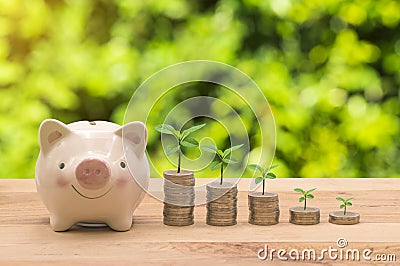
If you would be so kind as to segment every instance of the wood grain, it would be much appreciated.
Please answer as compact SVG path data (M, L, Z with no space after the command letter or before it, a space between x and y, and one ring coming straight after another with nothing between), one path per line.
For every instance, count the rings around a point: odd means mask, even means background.
M205 224L206 209L204 205L195 207L195 225L186 227L170 227L162 224L162 203L147 195L133 216L134 224L130 232L119 233L106 228L89 229L76 226L72 230L62 233L54 233L49 226L48 212L41 202L32 179L18 180L0 179L0 265L43 264L68 265L74 264L89 265L140 264L153 265L192 265L203 264L218 265L222 264L245 265L272 263L270 260L262 261L257 258L257 251L265 246L276 249L313 248L318 251L331 246L335 248L337 239L343 237L349 242L347 248L372 249L374 254L383 253L396 255L398 264L400 264L400 181L395 179L279 179L269 182L269 191L278 192L281 212L280 224L271 226L257 226L248 224L247 190L250 180L242 180L238 186L240 190L238 197L238 224L230 227L213 227ZM289 208L298 205L297 201L298 195L291 190L295 187L319 187L314 193L315 197L308 205L321 208L321 223L313 226L297 226L289 223ZM329 224L328 219L329 212L338 210L340 203L334 199L339 195L346 197L354 197L353 205L349 210L361 213L361 224L348 226ZM301 264L346 265L358 265L363 262L335 261L326 258L322 261L301 261ZM296 260L281 261L275 256L272 262L279 265L295 264ZM367 264L396 265L396 262L369 262Z

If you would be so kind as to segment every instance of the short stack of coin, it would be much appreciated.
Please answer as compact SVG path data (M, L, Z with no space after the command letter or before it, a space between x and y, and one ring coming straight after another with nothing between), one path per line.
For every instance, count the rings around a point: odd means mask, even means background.
M181 226L192 225L194 222L194 204L195 196L194 189L195 181L194 176L192 171L181 170L179 174L175 170L164 171L164 196L163 222L165 225L176 226Z
M229 226L237 224L237 196L238 192L236 184L226 182L221 185L219 182L214 182L207 185L207 211L206 222L208 225L221 226Z
M249 192L248 197L249 214L248 223L256 225L273 225L279 223L280 210L279 209L279 201L277 193L264 193L264 195L260 192Z
M290 223L301 225L311 225L318 224L320 221L320 211L318 208L308 207L304 210L304 208L302 207L292 207L294 208L290 208Z
M343 225L351 225L358 224L360 219L360 217L359 213L353 212L346 212L346 214L345 216L343 211L337 211L335 212L331 212L329 215L329 222L334 224Z

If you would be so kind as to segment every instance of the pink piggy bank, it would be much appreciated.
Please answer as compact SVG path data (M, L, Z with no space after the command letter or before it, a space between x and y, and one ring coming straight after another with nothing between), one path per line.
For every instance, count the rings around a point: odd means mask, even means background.
M67 230L77 223L104 223L114 230L119 231L126 231L131 228L133 212L142 200L149 181L149 167L145 152L147 140L147 131L145 125L140 122L132 122L122 126L103 121L88 122L82 121L66 125L59 121L50 119L43 122L40 127L39 136L41 149L36 167L36 183L37 189L50 213L50 225L54 231L63 231Z

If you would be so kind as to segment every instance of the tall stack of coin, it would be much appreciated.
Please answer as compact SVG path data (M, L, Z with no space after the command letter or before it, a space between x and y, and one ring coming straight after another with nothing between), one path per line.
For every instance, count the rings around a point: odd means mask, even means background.
M195 182L194 175L192 171L182 170L178 173L174 170L164 171L164 196L163 222L165 225L176 226L181 226L192 225L194 222L194 203L195 197L194 188Z
M206 185L207 193L207 211L206 222L208 225L221 226L229 226L237 224L237 193L238 195L237 185L229 182L224 182L222 185L218 182L213 182Z
M320 221L320 211L318 208L308 207L305 209L302 207L292 207L294 208L290 208L290 223L301 225L311 225L318 224Z
M280 214L278 194L274 193L266 193L262 194L261 192L249 192L248 197L249 214L248 223L256 225L273 225L279 223L279 218Z
M360 214L355 212L346 212L346 216L343 211L334 211L336 212L331 212L329 215L329 222L334 224L343 225L349 225L358 224L360 219Z

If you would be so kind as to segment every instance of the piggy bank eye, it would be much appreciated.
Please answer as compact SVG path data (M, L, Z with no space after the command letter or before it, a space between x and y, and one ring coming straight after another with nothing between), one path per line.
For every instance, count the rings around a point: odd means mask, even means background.
M59 165L59 169L61 169L61 170L65 168L65 163L63 162L62 161Z
M121 168L126 168L126 163L125 162L121 162L120 164Z

